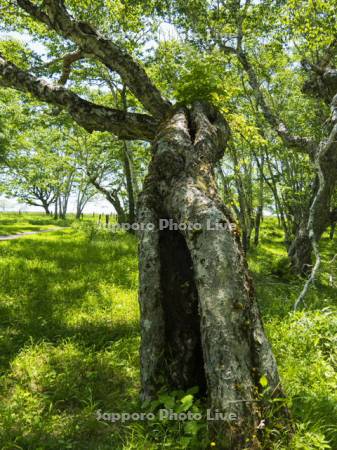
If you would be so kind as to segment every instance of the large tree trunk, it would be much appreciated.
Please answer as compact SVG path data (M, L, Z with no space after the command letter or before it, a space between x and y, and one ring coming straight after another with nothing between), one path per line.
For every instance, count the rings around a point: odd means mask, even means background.
M275 360L264 332L236 226L229 212L217 195L213 169L222 155L228 135L228 128L223 118L210 106L196 102L190 110L179 108L162 126L153 147L153 158L140 200L139 220L143 228L140 241L140 296L142 341L141 350L142 392L144 398L151 398L161 384L184 388L199 385L203 394L207 395L211 408L236 417L235 421L223 421L216 424L222 435L222 448L234 450L243 448L245 439L259 433L257 429L260 420L265 417L261 403L257 402L260 376L266 376L273 395L281 396L280 383ZM161 230L158 224L160 219L170 219L179 224L201 224L201 230ZM208 225L221 228L217 230L210 230Z

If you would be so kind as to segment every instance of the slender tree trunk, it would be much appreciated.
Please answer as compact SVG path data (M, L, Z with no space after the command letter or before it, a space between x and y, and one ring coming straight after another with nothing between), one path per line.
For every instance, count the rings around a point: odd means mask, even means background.
M58 219L59 215L58 208L58 196L55 197L54 213L54 218L57 219Z
M119 198L118 194L116 190L110 191L102 186L96 178L92 177L91 176L90 181L95 188L105 196L105 197L113 206L116 212L117 216L117 220L119 224L126 223L127 221L126 215L121 202Z
M43 206L43 207L45 211L46 215L50 215L49 205L44 203Z
M123 158L124 172L126 180L127 191L128 199L128 220L131 224L135 222L136 220L135 202L133 185L132 178L132 174L127 149L127 144L124 140L123 145Z
M62 219L64 219L63 211L62 207L62 203L61 194L58 198L58 205L59 217Z
M242 232L242 245L245 253L249 250L250 246L252 226L252 206L250 200L249 194L245 188L244 182L242 179L243 176L247 176L247 172L245 175L241 175L240 171L238 170L239 164L238 157L234 146L231 151L234 163L235 180L236 188L238 193L239 207L239 219L240 225Z
M77 204L76 209L76 219L80 219L81 217L82 211L81 206L78 202Z
M260 237L260 228L261 222L263 215L263 204L260 204L257 211L255 219L254 230L255 230L254 239L254 245L257 246L258 246Z
M82 214L82 211L80 207L79 209L79 205L77 205L76 214L76 219L80 219Z
M109 195L107 198L107 199L113 206L116 212L117 216L117 220L119 224L122 224L127 222L127 218L125 212L117 194L113 195Z
M77 197L76 206L76 219L80 219L84 208L86 203L85 201L84 203L84 198L85 194L80 191L82 190L79 189Z
M199 385L202 393L208 397L211 409L223 412L230 421L215 422L216 429L221 432L222 448L234 450L243 448L247 437L258 434L257 429L260 420L266 416L261 402L257 402L260 376L266 375L272 395L282 396L276 363L264 332L236 226L228 210L218 196L213 168L222 156L228 134L228 128L223 118L211 107L198 102L194 104L191 111L180 107L161 127L153 149L153 157L140 199L139 222L144 226L140 238L140 295L142 343L141 348L142 398L151 398L161 384L184 388ZM180 225L181 230L173 231L158 227L159 219L171 219ZM184 228L183 224L201 224L201 230Z
M256 214L254 227L255 229L254 240L254 244L256 247L259 243L260 231L260 227L261 221L263 217L264 197L264 178L262 174L260 172L259 183L259 202ZM263 173L264 159L263 157L262 157L261 165L261 169Z

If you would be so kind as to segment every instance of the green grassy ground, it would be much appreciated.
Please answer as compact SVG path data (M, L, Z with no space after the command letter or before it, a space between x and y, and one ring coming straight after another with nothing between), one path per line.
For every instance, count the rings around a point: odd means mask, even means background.
M139 412L141 406L138 399L139 385L139 317L137 301L137 243L135 238L127 234L110 234L104 231L97 232L90 224L83 225L73 222L72 227L51 233L24 237L17 240L0 243L0 372L1 380L0 403L0 449L65 449L102 450L198 448L197 444L205 435L202 423L196 426L159 421L119 423L97 419L97 410L104 412ZM290 312L302 282L289 274L285 263L281 234L271 220L264 223L261 245L248 256L257 286L257 294L295 420L295 437L290 447L282 444L275 444L273 449L337 449L337 377L337 328L336 307L337 281L329 280L331 269L327 263L336 251L336 244L324 239L325 272L307 299L308 310L295 314ZM216 448L216 444L206 440L200 448ZM161 403L172 402L173 397L161 396ZM1 227L5 228L4 217L0 216ZM195 402L191 408L200 408Z
M52 228L63 227L69 225L73 220L72 218L65 220L60 219L56 220L51 216L49 217L46 215L42 215L38 213L0 213L0 235L4 236L17 234L27 232L38 231Z

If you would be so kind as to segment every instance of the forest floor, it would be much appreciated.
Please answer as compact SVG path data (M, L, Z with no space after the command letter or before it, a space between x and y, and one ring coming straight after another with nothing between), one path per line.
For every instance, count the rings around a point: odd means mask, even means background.
M28 231L26 227L70 226L59 231L29 236L0 243L0 449L143 450L217 448L217 442L205 442L205 424L155 420L151 421L115 422L104 420L103 413L141 412L139 397L139 313L137 301L137 242L135 237L121 232L115 233L97 229L91 221L58 223L44 216L23 215L19 217L0 216L0 234ZM337 250L336 241L322 240L323 266L320 278L310 291L305 311L293 313L291 308L304 282L289 273L281 232L273 219L265 219L261 234L261 244L249 253L249 263L255 280L257 295L267 331L275 353L295 425L295 434L292 444L282 444L282 428L267 430L274 438L275 443L267 449L337 449L337 319L336 315L337 269L329 264ZM153 409L168 404L174 409L189 399L186 408L199 409L199 403L180 393L162 393Z

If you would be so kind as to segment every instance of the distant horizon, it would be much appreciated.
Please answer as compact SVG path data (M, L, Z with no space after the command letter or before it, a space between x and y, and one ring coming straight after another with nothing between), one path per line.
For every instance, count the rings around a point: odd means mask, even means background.
M28 212L45 213L43 207L33 206L18 201L18 199L14 197L10 197L0 196L0 212ZM103 198L98 198L88 202L84 209L84 214L90 214L94 213L101 214L117 214L113 207L108 201ZM69 201L68 213L76 213L76 199L72 196ZM51 212L53 212L53 204L51 207Z

